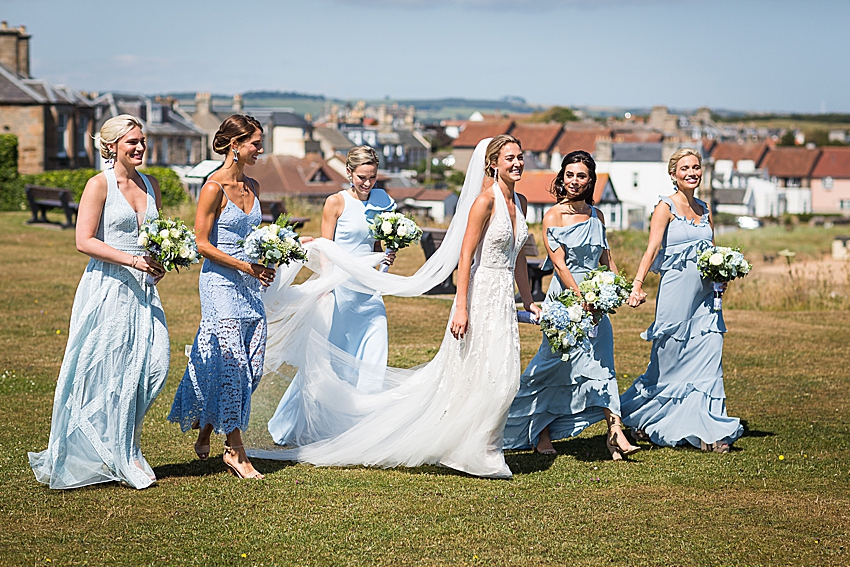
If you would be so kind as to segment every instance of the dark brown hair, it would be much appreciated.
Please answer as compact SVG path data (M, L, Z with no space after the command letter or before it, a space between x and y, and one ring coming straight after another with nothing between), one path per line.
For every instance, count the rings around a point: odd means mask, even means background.
M593 206L593 197L597 178L595 162L592 157L588 152L581 150L577 150L567 154L562 160L560 169L549 190L558 203L567 198L567 192L564 183L564 175L566 167L571 164L580 163L584 165L588 170L590 179L584 192L578 196L577 200L583 200Z
M226 155L230 150L232 142L240 143L253 135L256 131L263 132L261 124L254 118L248 115L234 114L223 121L214 137L213 144L213 151L218 154L222 155Z

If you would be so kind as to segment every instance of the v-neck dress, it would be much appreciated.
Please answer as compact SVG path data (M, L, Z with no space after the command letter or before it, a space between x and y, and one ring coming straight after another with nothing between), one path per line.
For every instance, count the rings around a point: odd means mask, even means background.
M661 274L657 297L655 320L641 336L652 343L649 365L645 371L620 398L623 422L628 426L645 431L653 443L666 446L689 444L699 448L701 440L708 444L735 441L743 432L739 419L727 416L722 367L723 336L726 331L722 311L713 311L713 290L711 281L703 279L697 267L697 258L701 252L713 244L708 205L698 200L704 211L699 224L679 214L670 197L659 197L670 209L673 216L665 231L661 248L651 270Z
M605 407L618 416L620 412L618 390L614 368L613 333L609 318L606 314L599 323L597 337L590 339L591 350L576 348L570 352L569 361L562 360L560 353L554 354L545 335L538 351L521 376L520 388L511 406L505 432L505 449L522 449L536 447L542 429L548 427L552 441L577 435L588 426L603 419ZM567 266L577 283L581 283L588 272L599 267L599 260L604 250L609 248L604 227L593 207L590 218L570 226L549 228L546 235L549 246L552 250L564 247ZM545 302L553 301L549 295L560 294L566 287L556 274L551 281Z
M57 489L66 489L112 481L123 482L135 488L145 488L151 484L153 472L141 452L139 444L143 418L164 385L169 365L169 340L164 313L156 287L147 283L145 273L132 268L91 258L75 293L66 348L56 386L48 449L39 453L29 453L29 460L37 480ZM139 221L137 215L119 189L113 169L106 169L107 194L96 237L113 248L135 255L145 255L144 249L138 245ZM157 215L154 192L148 178L142 174L147 196L143 221L153 220Z
M227 434L236 429L244 430L248 428L251 406L251 395L258 386L262 375L267 333L267 326L260 281L252 276L205 258L199 279L201 310L201 322L191 350L188 365L176 393L168 419L179 424L184 432L194 426L203 427L210 423L216 433ZM209 242L221 251L240 260L249 261L240 244L262 220L259 198L255 196L252 208L247 214L229 199L210 230Z

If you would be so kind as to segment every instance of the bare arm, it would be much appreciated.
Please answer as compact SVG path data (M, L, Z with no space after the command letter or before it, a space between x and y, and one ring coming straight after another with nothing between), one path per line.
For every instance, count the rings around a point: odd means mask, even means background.
M98 174L91 178L87 183L79 204L75 235L76 246L78 251L98 260L119 265L129 266L151 274L155 277L160 277L164 274L164 270L160 264L148 256L137 256L116 249L96 237L109 188L104 174ZM158 206L161 201L158 184L152 176L150 179L154 188Z
M672 220L673 216L668 206L662 201L655 206L651 221L649 238L647 248L640 262L634 281L633 291L629 298L628 302L630 306L636 307L645 301L647 295L642 289L642 284L650 268L661 248L662 240L668 224Z
M600 264L608 267L611 272L617 273L617 268L612 256L610 249L604 249L601 255L600 260ZM605 226L605 221L603 213L597 209L597 215L601 223Z
M344 210L344 197L339 193L327 197L323 210L321 226L321 236L329 240L334 240L335 232L337 222Z
M457 288L454 314L449 328L456 339L463 339L468 327L468 310L467 306L469 285L471 276L471 268L474 255L484 231L486 224L490 218L494 202L494 195L482 193L475 200L470 211L467 227L463 238L457 273Z

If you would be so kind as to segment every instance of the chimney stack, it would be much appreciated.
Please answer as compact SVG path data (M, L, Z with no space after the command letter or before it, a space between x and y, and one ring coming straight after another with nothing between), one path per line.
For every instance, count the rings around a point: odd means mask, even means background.
M232 111L237 114L243 114L243 103L241 94L235 94L233 98Z

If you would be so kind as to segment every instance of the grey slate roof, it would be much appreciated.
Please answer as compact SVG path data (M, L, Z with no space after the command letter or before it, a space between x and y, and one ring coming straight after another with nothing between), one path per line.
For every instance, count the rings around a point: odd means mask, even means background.
M80 93L66 86L60 85L53 85L46 80L36 79L23 79L4 65L0 63L0 104L69 104L83 106L91 106L91 101Z
M662 154L662 143L614 143L612 146L612 161L627 162L660 162L664 161Z
M713 200L719 205L729 204L730 205L739 205L743 203L746 193L746 189L715 189L713 193Z
M313 134L315 138L318 138L328 143L333 147L335 151L340 151L344 152L354 147L354 143L343 133L336 129L323 126L319 126L314 128Z

